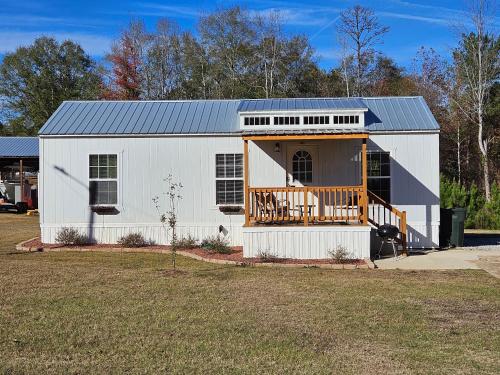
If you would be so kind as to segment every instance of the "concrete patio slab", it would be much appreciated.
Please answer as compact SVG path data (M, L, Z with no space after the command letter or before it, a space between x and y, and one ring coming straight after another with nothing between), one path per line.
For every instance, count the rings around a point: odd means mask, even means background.
M481 246L473 248L459 248L447 250L440 250L412 252L408 257L386 258L374 261L375 265L380 269L426 270L443 270L466 269L483 269L495 276L500 278L500 246Z

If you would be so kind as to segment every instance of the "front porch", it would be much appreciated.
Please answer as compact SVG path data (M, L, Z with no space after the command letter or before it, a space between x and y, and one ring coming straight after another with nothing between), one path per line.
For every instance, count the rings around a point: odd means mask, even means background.
M328 258L330 252L341 246L358 258L369 258L371 237L374 228L386 223L398 226L400 233L399 240L405 250L406 240L406 213L398 210L368 190L367 147L368 133L348 133L342 134L251 135L244 135L243 173L244 179L245 224L243 229L244 257L254 257L263 252L269 252L278 257L309 259ZM250 157L249 142L253 143L253 151L263 154L265 158ZM328 163L335 151L337 159L332 169ZM338 175L342 175L344 184L330 184L338 180ZM273 164L279 171L273 174L268 169ZM348 150L348 156L337 157L342 154L340 150ZM343 147L335 147L347 141ZM314 146L320 150L314 152ZM298 155L297 160L291 159ZM279 186L280 178L283 183Z

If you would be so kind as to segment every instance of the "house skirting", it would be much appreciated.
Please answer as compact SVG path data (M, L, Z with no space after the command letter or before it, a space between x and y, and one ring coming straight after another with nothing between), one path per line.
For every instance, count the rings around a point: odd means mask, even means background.
M166 231L165 227L158 223L103 223L96 222L91 225L87 223L47 224L41 224L41 237L43 243L55 243L57 234L63 227L75 228L81 233L91 237L94 242L105 244L116 244L121 237L130 233L141 233L148 240L150 240L157 244L166 245L170 244L171 236L170 231ZM178 224L177 229L177 237L181 237L189 235L200 241L208 237L219 235L223 236L231 246L242 246L242 224L238 223L221 225L217 223L191 223L183 222Z
M371 227L362 225L338 225L334 226L279 226L275 227L267 226L252 226L243 228L243 257L258 257L262 252L281 258L304 259L325 259L331 257L330 252L340 247L344 247L349 252L353 258L362 259L370 258L370 235Z

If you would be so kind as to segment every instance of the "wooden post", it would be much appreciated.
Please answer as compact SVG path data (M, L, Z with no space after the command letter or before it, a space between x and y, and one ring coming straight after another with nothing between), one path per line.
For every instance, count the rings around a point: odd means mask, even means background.
M21 196L20 201L23 202L24 200L24 188L23 169L23 161L21 158L20 160L19 172L20 176L20 194ZM18 202L13 202L16 203Z
M362 218L363 224L368 225L368 206L367 173L367 167L368 169L367 162L367 140L366 138L362 140L362 183L363 187L362 198L362 207L363 211L362 214Z
M249 183L249 171L248 148L248 140L244 140L244 152L243 156L244 166L244 199L245 221L245 226L250 226L250 206Z
M402 211L401 219L400 222L401 240L402 244L403 254L407 255L408 254L407 249L407 216L406 211Z
M308 197L308 191L307 187L305 187L303 188L304 194L304 208L303 212L304 218L304 226L308 226L309 225L308 220L309 222L309 216Z

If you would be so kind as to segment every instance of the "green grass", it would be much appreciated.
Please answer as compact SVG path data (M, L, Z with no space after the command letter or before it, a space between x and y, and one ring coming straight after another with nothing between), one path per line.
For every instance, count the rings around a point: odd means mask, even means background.
M168 255L120 253L19 253L14 250L14 243L37 235L36 218L0 214L0 373L144 373L249 373L379 374L398 373L443 374L499 373L500 366L500 281L482 271L414 272L365 270L339 271L316 269L255 268L213 265L178 256L178 267L187 273L173 277L161 272L170 265Z

